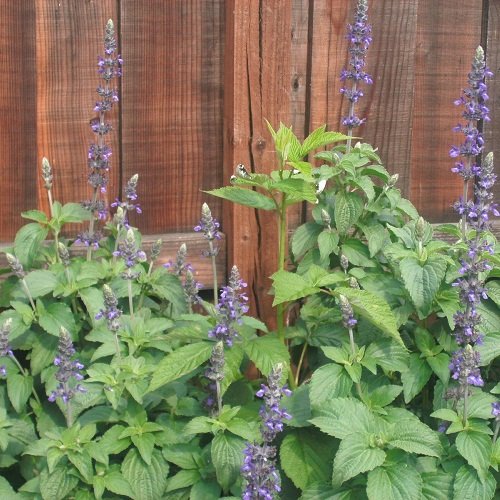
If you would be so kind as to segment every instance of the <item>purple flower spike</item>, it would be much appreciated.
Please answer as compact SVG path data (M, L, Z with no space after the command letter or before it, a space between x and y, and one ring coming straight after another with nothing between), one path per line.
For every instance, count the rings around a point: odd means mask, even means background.
M8 318L0 327L0 357L13 357L14 355L9 344L9 336L11 331L12 325L12 319ZM5 365L0 365L0 376L7 376L7 370Z
M118 301L112 289L108 285L104 284L103 287L104 302L105 308L100 310L95 317L96 321L97 320L104 318L107 320L107 324L108 328L111 332L115 332L119 330L120 326L120 318L122 314L122 310L118 308Z
M110 205L113 207L120 207L123 211L124 217L123 224L125 228L130 228L127 217L127 213L136 211L135 212L141 215L142 211L139 204L134 202L138 199L137 190L138 178L139 178L138 174L134 174L129 180L126 185L124 190L125 194L125 201L121 202L118 198Z
M233 265L228 285L222 288L220 295L220 301L216 307L217 313L217 324L208 334L209 337L222 341L229 347L233 345L234 338L238 336L236 326L241 324L243 315L247 313L249 309L247 295L242 290L248 286L241 278L237 267Z
M59 368L55 376L59 383L56 389L49 395L48 400L54 402L59 398L67 405L77 392L86 392L86 389L79 383L73 383L83 380L83 376L80 372L85 367L77 360L71 360L75 352L70 334L63 326L60 329L58 352L53 364Z
M348 25L347 39L349 40L349 69L342 69L340 76L341 82L352 81L352 87L342 87L340 91L348 100L350 104L348 115L342 118L341 123L351 131L365 122L365 119L355 115L354 106L365 93L357 86L362 82L369 85L373 83L372 77L364 71L366 53L372 40L371 33L371 25L367 24L367 20L368 0L358 0L355 16L353 24Z
M343 324L346 329L351 330L356 326L357 320L355 319L353 310L351 305L346 297L342 295L339 296L340 307L342 315L342 320Z
M137 278L140 273L132 271L132 268L141 262L144 262L147 258L145 252L139 249L135 239L134 231L132 229L128 229L125 239L119 243L117 252L112 252L114 256L122 258L127 269L122 275L122 279L132 280Z
M273 500L281 490L281 483L279 474L277 470L275 461L276 453L276 447L271 444L278 433L283 430L283 420L292 418L280 405L283 395L290 396L291 392L286 386L282 386L280 381L283 373L283 365L278 363L272 370L268 378L268 385L262 384L256 395L264 399L264 403L259 413L262 419L261 432L263 444L249 443L244 451L244 461L241 471L243 478L246 482L246 486L242 493L242 498L248 500L262 499Z
M203 254L208 257L215 256L217 255L219 250L218 247L213 245L214 240L220 240L222 236L219 231L220 224L212 215L209 207L205 202L202 206L201 220L198 225L194 227L194 232L201 232L211 245L210 250L204 251Z

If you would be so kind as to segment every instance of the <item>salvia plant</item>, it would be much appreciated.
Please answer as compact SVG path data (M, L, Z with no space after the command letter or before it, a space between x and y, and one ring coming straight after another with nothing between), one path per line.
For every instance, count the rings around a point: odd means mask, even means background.
M53 189L56 172L45 157L40 165L49 211L29 210L21 215L30 221L20 229L6 255L10 276L2 282L0 324L0 499L84 500L113 498L194 500L229 499L457 500L498 498L500 412L499 357L500 351L500 261L490 223L499 211L491 195L495 180L493 156L485 150L481 124L488 119L488 79L492 77L481 48L475 51L466 89L455 103L463 109L461 123L455 127L464 142L451 147L452 171L464 179L463 195L455 204L458 222L434 228L397 189L397 174L389 174L375 148L356 139L355 132L366 121L355 112L365 85L374 83L364 65L372 38L367 0L358 0L347 33L349 48L348 65L340 74L347 110L341 124L346 133L316 129L301 141L287 125L269 126L277 168L268 174L250 171L238 164L228 186L210 191L212 195L274 214L279 235L276 251L278 266L272 277L277 329L271 332L260 319L249 317L247 286L234 261L226 283L218 283L216 264L223 227L204 203L194 229L204 237L213 273L210 301L189 262L193 255L184 243L170 262L161 266L162 240L156 241L148 252L130 214L140 212L140 176L132 175L123 188L123 197L107 205L106 191L111 152L106 136L112 131L112 108L119 98L113 82L122 73L112 21L104 29L104 54L98 61L99 88L92 129L96 137L87 154L90 200L62 205ZM288 236L287 214L293 204L310 203L311 218ZM69 238L68 224L82 223L81 233Z

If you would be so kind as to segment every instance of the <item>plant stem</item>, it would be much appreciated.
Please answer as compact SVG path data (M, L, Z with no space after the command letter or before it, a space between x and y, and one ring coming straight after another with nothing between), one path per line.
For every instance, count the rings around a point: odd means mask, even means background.
M26 295L30 302L32 308L34 312L36 312L36 308L31 294L27 284L24 278L22 278L21 281L24 291Z
M465 427L467 423L468 405L468 385L466 385L465 388L464 396L463 401L463 414L462 421L463 427Z
M462 215L461 225L462 231L462 238L464 242L466 238L467 226L467 219L466 212L464 211ZM464 180L463 193L463 200L464 210L466 210L467 205L468 201L468 180ZM468 163L470 164L470 159L468 159Z
M141 292L138 303L137 308L138 309L142 309L145 293L144 285L141 290ZM147 274L148 277L151 276L152 271L154 263L151 259L149 266Z
M118 359L121 360L121 354L119 342L118 336L116 331L114 334L116 352L117 356Z
M91 218L89 222L89 234L91 237L94 233L95 217L94 211L91 211ZM87 249L87 254L86 258L88 262L90 262L92 257L92 244L89 244L89 245ZM92 198L92 206L95 205L96 201L97 201L98 189L94 187L94 190Z
M216 394L217 400L218 414L219 416L222 410L222 397L221 392L220 381L218 380L216 380Z
M133 299L132 290L132 280L130 279L127 280L128 286L128 290L129 306L129 310L131 318L134 319Z
M20 371L25 378L28 374L21 365L17 359L14 355L10 355L12 356L9 356L16 365ZM38 395L34 387L32 387L32 393L35 399L40 406L41 407L42 405Z
M287 233L286 201L286 194L283 195L278 212L278 231L279 229L278 238L279 243L278 252L278 270L285 270L286 253ZM284 321L285 304L277 304L277 334L282 343L285 344Z
M295 381L295 387L299 386L300 374L307 350L308 346L307 342L305 342L301 351L301 353L297 367L295 378L294 383Z
M493 439L493 444L495 444L499 434L500 430L500 420L497 420L496 422L494 434Z
M353 130L351 126L350 128L349 126L347 134L348 138L346 144L346 154L348 154L351 150L351 146ZM349 111L348 115L350 119L351 118L355 115L354 114L355 103L351 101L349 107ZM352 90L354 93L357 89L357 82L355 81L353 83Z
M213 242L214 241L210 240L208 242L211 259L213 279L213 287L214 305L217 306L218 304L218 285L217 276L216 257L214 254L214 249Z

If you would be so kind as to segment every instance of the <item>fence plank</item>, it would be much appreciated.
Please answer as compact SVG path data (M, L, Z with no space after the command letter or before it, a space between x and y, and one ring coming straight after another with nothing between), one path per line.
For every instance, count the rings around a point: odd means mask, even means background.
M35 18L34 1L13 2L9 0L0 0L0 7L2 14L0 18L0 72L2 76L2 83L0 87L0 127L2 131L0 143L0 164L2 184L2 195L0 199L0 241L11 241L22 222L20 212L33 207L33 201L36 197L36 179L33 173L36 165L35 74Z
M54 182L53 191L55 198L63 202L78 202L90 197L92 188L87 184L87 152L89 144L96 141L88 122L97 114L92 110L98 98L96 91L99 81L97 70L98 55L104 52L104 30L109 17L117 24L117 0L105 0L98 2L84 2L49 0L36 0L36 44L37 156L38 186L38 205L48 211L46 195L39 173L43 155L48 158L54 170ZM108 117L115 130L105 137L113 151L107 196L112 201L116 197L120 163L118 140L118 113L114 108Z
M137 172L140 178L138 190L144 216L132 220L146 233L190 230L198 222L202 202L208 200L215 216L221 216L221 203L200 192L222 185L222 94L223 0L176 0L172 1L152 0L146 3L133 0L121 0L121 28L124 63L122 126L123 148L123 182Z
M500 113L499 105L500 101L500 1L488 1L487 31L483 36L486 40L485 48L486 52L487 64L494 73L494 77L488 82L489 94L490 99L488 103L491 121L484 124L485 153L493 151L495 160L497 176L497 181L494 188L494 198L497 203L500 199Z
M225 82L224 166L226 180L237 163L244 163L251 171L268 172L276 167L271 138L265 123L265 118L276 127L280 122L289 123L290 56L291 0L227 0L226 5ZM272 300L267 294L270 287L269 276L277 269L277 223L273 215L229 204L224 211L224 229L230 236L228 243L228 265L237 264L243 277L248 281L253 314L257 314L273 326Z
M481 30L482 0L472 0L464 4L458 9L455 0L443 0L437 9L434 0L420 0L418 8L418 22L417 33L413 131L412 136L411 181L411 199L418 208L424 217L434 222L455 221L457 217L452 208L452 204L460 196L462 188L461 178L450 173L453 163L448 154L450 146L460 141L460 136L451 130L460 120L460 109L454 106L453 102L460 94L466 83L475 49L480 42Z

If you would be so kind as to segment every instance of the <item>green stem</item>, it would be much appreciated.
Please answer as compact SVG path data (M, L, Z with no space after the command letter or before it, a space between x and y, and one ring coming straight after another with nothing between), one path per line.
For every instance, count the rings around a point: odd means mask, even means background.
M357 352L356 346L354 340L354 333L352 328L348 328L350 343L351 351L353 359L353 363L356 362L355 359ZM362 390L361 386L359 382L356 382L355 384L358 395L361 400L364 401Z
M221 414L222 408L222 396L221 392L220 381L218 380L216 380L216 389L217 405L218 411L217 416Z
M493 444L495 444L499 434L500 430L500 420L497 420L496 422L494 434L493 439Z
M36 312L36 308L31 294L27 284L24 278L21 279L22 286L26 295L30 302L32 308L34 312Z
M145 295L145 290L144 285L141 290L141 292L138 303L137 308L137 309L141 309L142 308ZM149 266L147 274L148 277L152 275L151 274L153 268L154 262L151 260L149 264Z
M278 218L279 232L278 236L279 240L278 255L278 270L285 270L286 256L287 230L286 203L286 194L283 195L278 213ZM285 304L277 304L277 334L282 343L285 344L284 322L285 310Z
M117 332L114 332L114 336L116 352L117 356L118 359L121 360L121 353L120 348L119 341L118 337Z
M129 310L131 318L134 319L133 297L132 292L132 280L130 279L127 280L128 286L128 290L129 306Z
M294 381L295 383L295 387L299 386L300 374L307 350L308 346L307 342L305 342L302 349L297 368Z
M218 283L217 276L216 257L214 254L214 248L213 241L209 240L209 248L211 259L213 279L213 287L214 305L217 306L218 304Z
M28 374L21 365L17 359L14 355L10 355L12 356L9 356L18 368L21 374L22 374L25 378ZM42 405L38 395L34 387L32 387L32 393L35 399L40 406L41 407Z
M467 423L468 407L468 385L466 385L465 388L464 396L463 401L463 414L462 421L463 427L465 427Z

